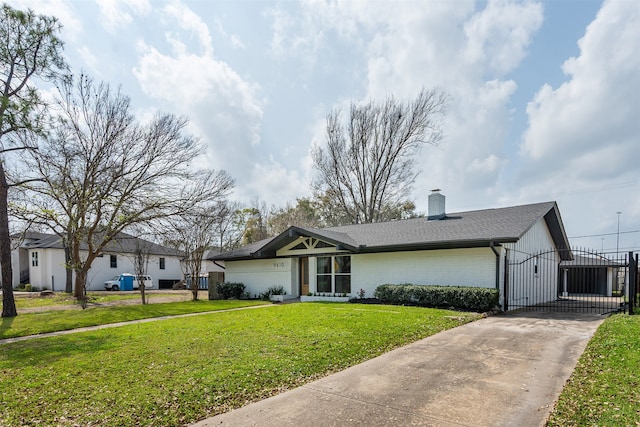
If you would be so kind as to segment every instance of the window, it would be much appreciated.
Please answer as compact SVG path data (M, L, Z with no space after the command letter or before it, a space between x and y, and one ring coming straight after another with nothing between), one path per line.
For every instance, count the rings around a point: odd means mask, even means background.
M351 292L350 274L351 274L350 256L334 256L335 289L335 293L347 293L347 294Z
M165 268L165 259L164 257L160 257L159 260L159 269L164 270Z
M34 267L38 267L38 252L32 252L32 266Z
M110 255L110 268L117 268L117 255Z
M332 288L331 261L331 257L318 257L317 260L317 287L316 285L317 292L325 292L332 293Z
M332 257L317 257L317 283L316 288L317 292L336 293L340 294L347 293L351 293L351 263L350 256L336 256Z

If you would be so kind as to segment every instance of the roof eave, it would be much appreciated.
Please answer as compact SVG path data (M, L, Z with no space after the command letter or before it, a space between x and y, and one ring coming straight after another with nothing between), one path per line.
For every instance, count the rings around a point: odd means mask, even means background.
M498 246L505 243L514 243L518 238L510 237L505 238L483 239L463 240L436 242L425 242L409 244L374 246L361 246L358 251L360 253L398 252L403 251L428 250L457 249L464 249L490 247L491 245Z

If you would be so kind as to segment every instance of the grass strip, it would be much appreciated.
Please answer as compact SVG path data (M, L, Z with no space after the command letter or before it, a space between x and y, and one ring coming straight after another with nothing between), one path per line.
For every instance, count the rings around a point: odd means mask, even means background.
M174 315L212 311L266 304L260 301L234 300L215 301L202 300L180 302L104 307L94 307L83 310L76 309L47 311L32 313L25 313L13 318L0 318L0 339L26 336L119 322Z
M579 360L575 370L568 381L548 421L547 426L640 426L640 316L618 315L610 316L599 328Z
M0 389L8 391L0 394L0 426L37 425L181 426L259 400L369 359L402 345L476 319L479 315L414 307L307 303L282 305L265 310L230 311L140 324L3 345L0 354Z

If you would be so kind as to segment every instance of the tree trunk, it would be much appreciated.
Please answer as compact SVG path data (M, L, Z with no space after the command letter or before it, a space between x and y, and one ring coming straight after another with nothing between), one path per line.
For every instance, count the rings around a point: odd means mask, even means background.
M145 283L144 276L137 276L143 279L141 284L139 279L138 282L140 287L141 299L142 305L143 305L147 304L145 290Z
M8 209L8 186L2 161L0 159L0 262L3 300L2 317L13 317L17 316L17 312L13 292L12 283L13 277L11 261L11 245L9 232Z
M86 298L86 284L87 272L84 266L76 271L76 276L74 294L75 298L79 301L83 309L86 308L87 303Z
M71 294L73 291L73 270L71 267L71 252L69 247L65 241L65 249L64 247L65 255L65 267L66 277L65 288L65 292Z
M192 301L197 301L198 299L198 288L197 277L195 281L192 275L191 291L192 293Z

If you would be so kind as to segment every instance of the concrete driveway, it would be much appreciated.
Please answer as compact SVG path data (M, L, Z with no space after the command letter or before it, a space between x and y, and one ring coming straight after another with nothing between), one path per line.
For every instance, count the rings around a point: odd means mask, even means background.
M544 313L522 313L490 317L446 331L398 349L343 371L273 397L200 422L195 426L337 426L350 425L375 426L542 426L589 340L604 318L596 315Z

